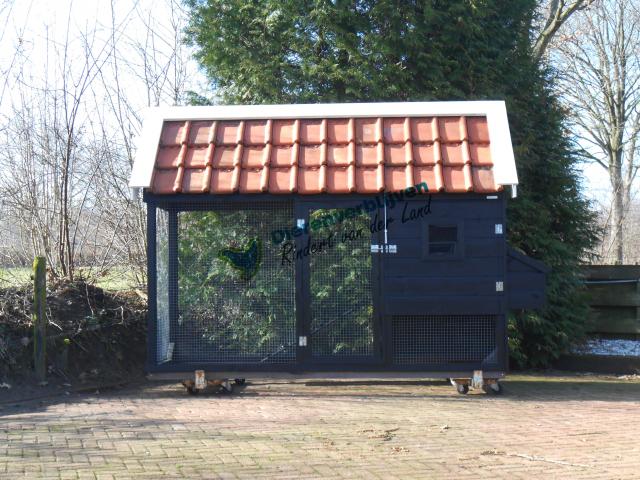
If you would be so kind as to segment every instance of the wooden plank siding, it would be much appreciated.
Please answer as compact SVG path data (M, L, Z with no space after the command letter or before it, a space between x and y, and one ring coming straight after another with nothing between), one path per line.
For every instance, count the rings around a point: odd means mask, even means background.
M592 265L583 268L583 274L588 294L591 309L590 316L590 333L635 335L640 334L640 266L634 265Z
M502 281L506 289L505 266L505 234L496 234L496 224L502 224L504 233L506 229L502 195L497 198L432 196L431 213L422 218L401 223L397 219L405 209L405 220L410 209L419 207L420 202L407 201L406 206L398 206L393 209L394 222L390 224L388 231L388 243L397 246L397 253L383 255L381 259L382 269L383 315L484 314L505 314L505 292L496 292L496 282ZM429 224L438 225L456 225L461 232L457 247L462 250L459 256L429 256L426 232Z

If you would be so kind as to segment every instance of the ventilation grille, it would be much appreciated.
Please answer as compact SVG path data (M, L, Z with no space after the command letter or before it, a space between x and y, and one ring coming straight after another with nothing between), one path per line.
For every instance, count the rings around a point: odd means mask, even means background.
M396 316L392 318L393 340L393 360L396 365L410 365L476 363L481 362L489 364L497 364L496 345L496 316L488 315L446 315L441 316Z

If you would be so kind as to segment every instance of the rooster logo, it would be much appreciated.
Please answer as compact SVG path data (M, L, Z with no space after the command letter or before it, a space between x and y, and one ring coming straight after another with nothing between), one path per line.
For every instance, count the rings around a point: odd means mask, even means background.
M217 257L221 260L226 262L233 268L239 271L244 280L249 280L256 274L260 265L262 258L262 242L259 238L254 238L249 241L244 249L240 248L229 248L219 251Z

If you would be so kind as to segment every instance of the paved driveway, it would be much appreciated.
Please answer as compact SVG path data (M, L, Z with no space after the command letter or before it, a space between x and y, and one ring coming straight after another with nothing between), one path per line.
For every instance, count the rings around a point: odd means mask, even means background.
M341 385L255 384L232 396L214 394L189 397L176 385L148 384L117 391L78 395L20 404L0 404L0 478L164 478L461 478L465 477L518 478L640 478L640 380L596 377L512 376L506 383L503 397L480 394L459 395L442 382L393 384Z

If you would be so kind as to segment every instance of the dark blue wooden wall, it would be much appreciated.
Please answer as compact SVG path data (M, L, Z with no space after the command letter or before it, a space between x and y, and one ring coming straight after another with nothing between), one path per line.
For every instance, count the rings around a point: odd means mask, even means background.
M397 253L383 255L381 268L383 315L468 314L504 314L506 310L506 291L496 291L496 282L503 282L504 288L508 288L506 280L505 210L503 194L490 196L473 194L453 195L438 194L431 197L431 213L420 219L401 223L401 206L387 212L394 218L388 228L388 243L397 245ZM426 256L428 225L432 223L438 225L458 225L460 229L459 256ZM425 201L410 199L406 208L417 207ZM496 224L502 225L502 234L496 234Z

